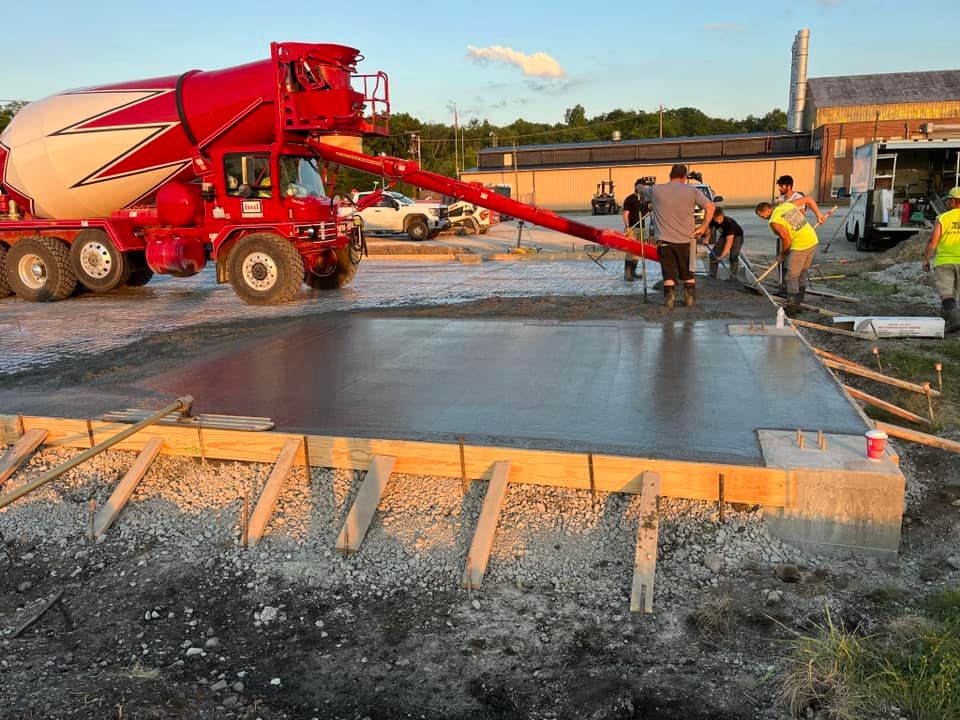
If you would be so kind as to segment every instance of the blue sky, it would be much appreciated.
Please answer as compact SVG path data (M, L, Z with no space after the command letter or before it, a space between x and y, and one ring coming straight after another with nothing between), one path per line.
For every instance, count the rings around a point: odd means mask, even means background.
M809 76L960 68L955 3L937 0L915 7L892 1L798 0L791 2L608 2L430 2L397 3L313 2L289 3L239 1L224 3L171 0L149 4L134 1L101 0L100 4L56 1L26 3L7 0L3 41L4 63L0 68L0 99L37 99L64 89L180 73L191 68L214 69L267 57L270 40L334 42L356 47L366 56L360 71L384 70L389 75L393 112L407 112L423 120L452 122L452 104L457 103L461 122L475 117L503 125L519 117L533 121L560 122L566 108L582 103L589 117L615 108L653 110L661 103L667 107L694 106L719 117L762 115L775 106L786 110L792 39L799 28L811 29ZM493 47L507 48L524 56L547 55L531 70L541 75L525 75L521 65L496 59L509 54Z

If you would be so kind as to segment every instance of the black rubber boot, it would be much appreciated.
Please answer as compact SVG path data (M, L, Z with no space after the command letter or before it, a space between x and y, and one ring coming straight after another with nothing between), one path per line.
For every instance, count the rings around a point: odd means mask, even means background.
M946 332L955 332L960 330L960 309L958 309L956 299L951 298L941 300L941 317L945 320L946 326L945 328Z
M624 265L624 280L629 281L634 281L636 275L637 261L633 260L625 260Z
M684 289L685 293L684 301L686 308L691 308L695 307L696 303L695 289L695 285L691 284L689 285L685 285Z
M709 257L708 268L708 276L712 278L717 278L718 276L719 261L711 254Z
M798 303L804 303L805 293L805 287L801 286L799 289L799 293L796 297Z
M738 278L739 264L739 260L729 261L728 267L731 275L731 279L735 280Z
M795 295L787 294L786 299L785 312L792 317L800 313L801 309L799 304L800 302L800 294Z
M675 307L676 297L675 286L671 285L672 286L663 285L664 299L664 306L671 309Z

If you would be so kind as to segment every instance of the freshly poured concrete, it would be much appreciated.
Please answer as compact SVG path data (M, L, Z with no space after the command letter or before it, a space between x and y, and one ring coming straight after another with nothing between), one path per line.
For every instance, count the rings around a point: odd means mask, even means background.
M225 347L223 353L144 380L147 387L170 396L192 394L198 412L271 416L279 429L329 435L455 441L461 436L470 443L763 465L757 429L809 430L862 436L867 426L817 359L797 337L730 335L727 320L650 324L637 321L539 322L516 320L467 320L329 315L299 320L270 335L257 335Z

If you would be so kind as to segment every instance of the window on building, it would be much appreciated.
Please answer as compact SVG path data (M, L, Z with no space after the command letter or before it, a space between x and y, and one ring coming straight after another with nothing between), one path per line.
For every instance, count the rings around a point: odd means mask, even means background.
M841 159L846 157L846 138L839 138L834 141L834 159Z
M865 144L865 138L854 138L852 142L852 150L854 151L861 146Z
M513 165L513 153L504 153L503 158L503 166L508 167Z
M831 197L835 198L847 196L846 195L845 175L841 174L832 176L831 185Z

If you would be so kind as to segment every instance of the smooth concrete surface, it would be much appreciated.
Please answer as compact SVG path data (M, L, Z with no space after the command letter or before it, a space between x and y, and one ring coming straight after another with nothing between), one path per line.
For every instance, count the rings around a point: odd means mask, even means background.
M905 479L899 469L896 456L889 452L879 462L866 458L866 441L864 435L826 435L826 450L819 450L816 433L805 433L804 448L798 446L796 432L760 430L758 435L766 465L790 469L787 507L764 508L764 520L773 534L811 553L823 555L861 554L894 559L898 550L905 492Z
M271 416L280 430L330 435L456 442L461 435L470 443L757 465L765 462L756 435L757 428L817 430L862 436L866 425L817 359L797 337L730 336L727 319L650 324L639 321L546 322L384 317L333 314L298 320L271 334L250 336L224 347L222 353L143 380L150 390L171 395L192 394L196 412Z

